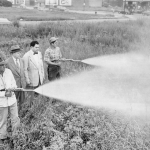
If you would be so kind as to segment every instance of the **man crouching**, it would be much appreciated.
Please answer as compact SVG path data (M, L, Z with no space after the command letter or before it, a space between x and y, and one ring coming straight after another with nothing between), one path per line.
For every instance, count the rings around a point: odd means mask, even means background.
M17 88L15 79L14 78L12 73L10 69L5 68L5 62L0 56L0 146L7 137L7 120L8 114L9 114L11 121L12 130L12 134L14 134L16 130L19 126L20 124L20 120L18 116L18 112L17 101L15 95L13 91L13 89Z

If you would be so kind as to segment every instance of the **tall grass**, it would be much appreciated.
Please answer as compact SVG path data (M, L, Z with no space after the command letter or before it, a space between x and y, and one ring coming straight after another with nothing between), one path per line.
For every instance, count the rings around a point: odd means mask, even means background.
M120 114L110 112L107 110L96 110L79 106L40 96L38 100L34 100L32 107L29 107L28 100L24 103L24 107L20 113L21 122L22 122L20 129L17 134L12 137L14 144L15 150L41 150L45 148L52 150L98 150L96 149L105 150L150 150L150 126L147 124L138 125L134 120L124 117ZM9 56L9 47L14 43L20 44L23 49L23 53L29 50L29 42L34 39L40 41L40 50L44 55L45 49L49 46L48 39L51 36L55 36L59 37L59 47L60 47L64 57L76 59L83 59L100 55L105 55L109 54L122 53L139 50L141 50L144 43L144 51L147 51L150 37L149 30L150 21L146 21L140 20L136 22L113 23L108 22L93 24L87 24L75 23L71 24L63 23L57 23L43 24L36 26L29 26L23 27L19 26L0 26L0 47L2 52ZM68 76L82 70L90 68L90 66L84 64L78 63L65 62L62 66L62 76Z
M41 43L41 48L43 51L48 45L47 41L48 42L47 38L51 36L55 36L59 37L60 41L60 46L63 50L62 51L69 57L78 57L82 58L91 57L91 55L100 54L104 54L116 53L125 51L129 51L129 45L134 42L139 40L139 36L138 38L136 31L137 25L134 27L127 23L105 23L91 24L75 23L71 24L65 23L50 23L48 24L42 24L35 26L28 26L22 27L12 26L6 27L8 26L0 26L0 36L1 34L0 41L0 47L4 48L9 46L10 44L11 46L11 41L15 39L21 46L25 47L29 42L29 40L38 39L42 44ZM65 52L68 48L70 49L67 53ZM85 55L85 51L87 51L86 55L83 56L84 53ZM68 53L70 53L70 56L68 56ZM43 44L44 41L45 44ZM45 46L46 43L46 47Z

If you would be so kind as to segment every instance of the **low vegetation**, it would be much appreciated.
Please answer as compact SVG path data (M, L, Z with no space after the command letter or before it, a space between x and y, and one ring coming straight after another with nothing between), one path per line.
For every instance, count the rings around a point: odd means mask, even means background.
M34 100L32 107L29 107L28 100L28 96L23 108L20 112L21 126L17 134L12 137L10 135L10 140L6 141L5 145L11 147L13 142L15 150L71 150L150 150L150 128L149 124L144 123L140 126L134 119L130 119L116 112L112 112L104 109L98 110L68 103L67 103L54 99L41 96L36 100ZM123 53L139 50L144 46L142 50L146 52L149 45L149 37L150 39L149 29L150 21L146 21L140 20L135 22L114 23L108 22L93 24L69 23L55 23L43 24L36 26L0 26L0 47L2 52L8 57L9 55L8 50L13 43L18 43L23 49L23 53L29 49L29 44L31 40L39 40L41 49L42 54L48 46L48 37L55 36L59 38L59 47L61 48L64 58L83 59L100 55ZM62 66L62 76L67 76L89 68L90 66L84 64L78 63L65 62ZM9 150L10 148L4 148Z

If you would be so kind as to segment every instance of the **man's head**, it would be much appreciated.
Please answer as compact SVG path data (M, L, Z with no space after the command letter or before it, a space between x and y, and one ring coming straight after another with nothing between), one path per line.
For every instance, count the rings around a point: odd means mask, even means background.
M13 56L14 58L19 59L21 56L21 50L19 46L20 45L15 45L11 46L10 52Z
M5 62L0 56L0 74L3 74L5 70Z
M38 41L32 41L30 44L30 46L33 52L38 52L39 50L39 45Z
M49 40L50 45L54 47L56 47L56 43L58 39L59 38L53 37L52 36Z

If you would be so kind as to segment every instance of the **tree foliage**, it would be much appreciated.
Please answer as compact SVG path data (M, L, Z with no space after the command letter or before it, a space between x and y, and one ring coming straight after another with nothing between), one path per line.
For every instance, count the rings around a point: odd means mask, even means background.
M0 6L8 7L12 7L12 3L10 1L4 0L0 0Z

